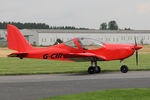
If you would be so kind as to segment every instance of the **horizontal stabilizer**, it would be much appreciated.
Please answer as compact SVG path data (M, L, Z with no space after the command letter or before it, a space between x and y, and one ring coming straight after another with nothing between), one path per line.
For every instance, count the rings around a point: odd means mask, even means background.
M28 53L24 53L16 52L18 53L13 53L7 56L10 57L19 57L21 59L27 56Z

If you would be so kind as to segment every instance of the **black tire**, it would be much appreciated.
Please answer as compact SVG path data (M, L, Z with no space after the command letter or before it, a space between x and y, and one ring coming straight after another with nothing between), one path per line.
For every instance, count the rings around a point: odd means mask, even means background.
M98 66L96 67L94 67L95 74L96 73L100 73L101 72L101 68Z
M95 71L94 67L90 66L88 69L88 73L90 74L94 74L95 72Z
M128 71L128 67L126 65L122 65L120 69L121 72L123 73L127 73Z

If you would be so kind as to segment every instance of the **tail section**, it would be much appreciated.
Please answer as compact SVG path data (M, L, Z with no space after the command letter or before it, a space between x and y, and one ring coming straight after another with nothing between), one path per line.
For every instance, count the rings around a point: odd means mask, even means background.
M17 28L18 27L16 27L12 25L8 24L7 27L7 34L8 32L7 38L8 44L8 48L14 50L21 52L24 52L32 49L33 48L28 42Z

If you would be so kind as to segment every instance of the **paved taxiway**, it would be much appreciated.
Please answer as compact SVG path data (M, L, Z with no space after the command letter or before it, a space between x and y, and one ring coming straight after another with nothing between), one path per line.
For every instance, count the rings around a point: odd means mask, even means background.
M125 74L124 74L120 72L111 72L96 74L91 75L85 74L59 74L39 75L32 75L12 76L1 76L0 79L0 100L35 100L39 98L54 96L66 94L80 93L92 91L105 89L124 88L150 88L150 71L131 71Z

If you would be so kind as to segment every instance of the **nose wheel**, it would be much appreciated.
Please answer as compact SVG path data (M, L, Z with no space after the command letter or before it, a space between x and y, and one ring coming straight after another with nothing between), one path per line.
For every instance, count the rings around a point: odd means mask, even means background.
M127 73L128 71L128 67L126 65L122 65L120 69L121 72L123 73Z
M90 74L99 73L101 72L101 68L98 66L97 65L97 61L94 62L95 63L95 67L94 65L93 67L93 61L91 61L91 65L88 69L88 73Z
M120 71L123 73L127 73L128 71L128 66L123 64L123 62L122 62L123 60L119 61L122 63L122 66L120 67Z

